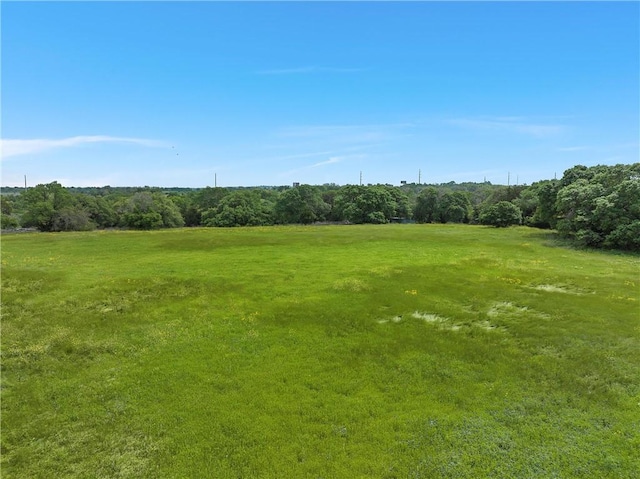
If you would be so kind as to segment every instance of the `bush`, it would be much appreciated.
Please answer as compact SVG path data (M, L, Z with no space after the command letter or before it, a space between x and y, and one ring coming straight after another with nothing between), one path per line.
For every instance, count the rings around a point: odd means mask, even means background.
M607 236L604 242L604 246L614 248L636 251L640 251L640 221L635 221L630 224L618 226L612 233Z
M501 201L485 209L480 216L480 222L483 224L498 227L505 227L513 225L520 225L522 218L522 212L517 206L510 202L506 201Z
M3 229L9 229L16 228L20 225L17 219L11 216L2 213L0 223L0 228Z
M177 206L169 199L164 195L160 193L138 192L131 197L125 200L119 207L119 212L121 216L120 223L123 226L138 229L155 229L164 227L168 228L184 226L184 221Z
M91 220L89 214L86 210L76 207L64 207L55 213L52 226L51 231L86 231L95 229L95 224Z

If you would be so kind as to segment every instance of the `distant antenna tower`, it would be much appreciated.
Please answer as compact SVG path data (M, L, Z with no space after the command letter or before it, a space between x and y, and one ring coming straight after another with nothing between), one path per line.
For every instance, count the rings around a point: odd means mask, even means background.
M510 186L510 172L508 172L508 186Z
M24 185L25 185L24 187L26 191L27 188L27 175L24 175Z
M421 183L421 171L419 168L418 184L420 185Z
M360 181L359 179L360 183L359 183L361 187L362 185L362 171L360 171Z
M215 173L214 176L214 187L217 187L217 173Z

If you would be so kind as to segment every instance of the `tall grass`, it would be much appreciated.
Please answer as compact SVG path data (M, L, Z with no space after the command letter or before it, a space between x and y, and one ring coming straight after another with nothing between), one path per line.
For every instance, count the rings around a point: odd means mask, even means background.
M289 227L18 235L2 237L2 478L120 477L233 478L596 477L637 478L640 440L640 282L638 257L569 249L555 244L550 235L523 228L500 230L468 226L413 225Z

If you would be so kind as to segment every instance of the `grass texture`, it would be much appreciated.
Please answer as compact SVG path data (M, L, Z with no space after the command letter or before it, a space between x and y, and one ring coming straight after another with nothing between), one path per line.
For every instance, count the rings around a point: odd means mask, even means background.
M640 469L640 259L636 256L569 249L555 243L550 234L527 228L496 229L455 225L367 225L355 226L286 227L15 235L2 237L2 478L585 478L633 478Z

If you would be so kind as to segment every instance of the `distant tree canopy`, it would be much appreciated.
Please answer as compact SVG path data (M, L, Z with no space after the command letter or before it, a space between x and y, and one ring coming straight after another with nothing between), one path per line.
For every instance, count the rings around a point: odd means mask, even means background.
M307 224L326 221L357 223L387 223L397 218L412 219L420 223L460 223L483 224L501 227L520 224L540 228L550 228L579 245L640 251L640 163L625 165L587 167L580 165L568 169L560 180L544 180L531 185L503 186L486 183L447 183L436 185L409 184L398 187L387 185L303 185L291 187L173 189L116 187L88 188L65 188L56 182L29 188L2 188L2 228L31 227L44 231L65 231L115 227L147 229L199 226L221 227L284 224Z

